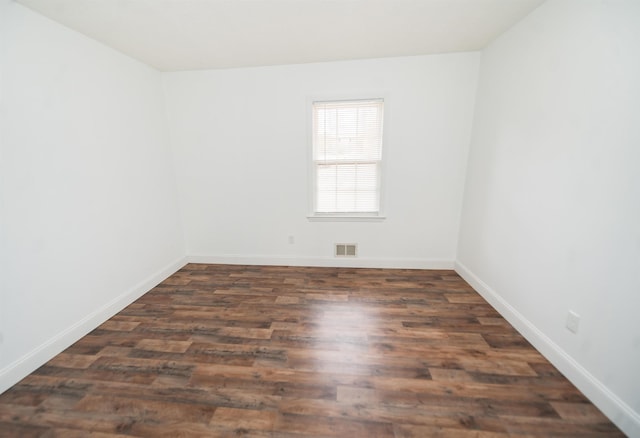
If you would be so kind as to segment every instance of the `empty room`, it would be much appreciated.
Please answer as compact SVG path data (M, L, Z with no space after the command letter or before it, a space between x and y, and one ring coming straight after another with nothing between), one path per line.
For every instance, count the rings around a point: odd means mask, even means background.
M201 436L298 437L395 437L640 436L640 269L640 0L0 0L0 437L182 437Z

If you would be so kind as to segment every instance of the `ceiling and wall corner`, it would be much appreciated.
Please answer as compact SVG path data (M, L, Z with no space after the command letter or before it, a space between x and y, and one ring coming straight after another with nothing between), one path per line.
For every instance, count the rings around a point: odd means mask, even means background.
M196 0L16 0L22 4L58 22L162 71L174 71L291 64L457 52L478 51L541 4L543 0Z

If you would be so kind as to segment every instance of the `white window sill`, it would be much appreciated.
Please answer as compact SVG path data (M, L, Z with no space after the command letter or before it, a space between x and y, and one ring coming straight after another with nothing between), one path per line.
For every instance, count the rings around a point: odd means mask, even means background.
M311 215L307 216L308 221L313 222L381 222L385 220L387 216L373 215L359 215L355 214L351 215L330 215Z

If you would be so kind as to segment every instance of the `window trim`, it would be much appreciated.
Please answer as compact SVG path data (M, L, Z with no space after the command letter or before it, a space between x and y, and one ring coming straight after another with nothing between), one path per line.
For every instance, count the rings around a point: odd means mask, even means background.
M386 220L386 216L382 216L378 214L373 214L368 215L352 213L316 213L318 214L308 215L307 218L310 222L380 222Z
M308 96L306 100L307 133L308 197L308 210L307 219L311 222L383 222L387 217L385 213L385 194L387 185L386 176L388 141L389 99L387 92L373 92L369 93ZM384 106L382 144L383 144L380 162L380 176L379 209L377 213L373 212L369 213L348 212L344 213L334 212L315 212L315 181L316 173L313 151L313 103L320 102L358 101L359 100L383 100Z

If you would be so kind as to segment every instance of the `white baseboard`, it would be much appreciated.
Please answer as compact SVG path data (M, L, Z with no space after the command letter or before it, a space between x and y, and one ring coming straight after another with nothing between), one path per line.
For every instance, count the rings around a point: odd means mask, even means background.
M634 410L601 382L572 357L506 301L502 296L492 289L464 265L460 261L455 261L455 271L466 281L486 300L543 355L556 367L582 392L615 424L626 434L631 437L640 437L640 414Z
M102 307L96 310L59 333L53 335L50 339L0 370L0 393L5 391L41 366L114 315L143 295L158 284L174 273L186 264L186 257L181 257L115 298Z
M192 255L187 257L188 263L224 264L247 265L286 266L327 267L368 268L409 269L454 269L454 262L451 260L398 258L400 259L364 258L309 257L279 256L254 256L222 255L218 256L212 255Z

